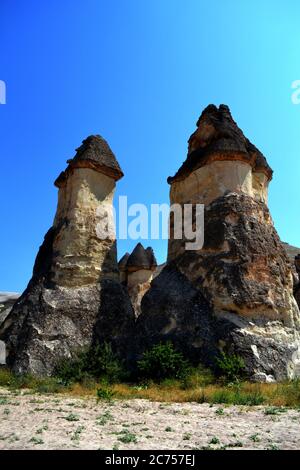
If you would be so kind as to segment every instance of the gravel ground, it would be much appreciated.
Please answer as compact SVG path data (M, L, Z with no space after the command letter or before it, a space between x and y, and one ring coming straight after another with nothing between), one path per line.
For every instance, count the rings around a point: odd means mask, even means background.
M23 392L16 394L0 388L0 449L120 449L181 450L213 448L256 449L300 449L300 410L288 409L260 406L255 407L214 405L191 403L161 403L138 399L130 400L116 400L112 402L98 401L91 398L75 398L62 395L42 395Z

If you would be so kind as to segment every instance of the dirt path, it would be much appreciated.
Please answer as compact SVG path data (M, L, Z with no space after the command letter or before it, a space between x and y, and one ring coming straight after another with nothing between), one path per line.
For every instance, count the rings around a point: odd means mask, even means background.
M222 406L192 403L182 403L162 404L139 399L133 400L96 403L96 399L67 397L59 395L15 394L0 388L0 449L161 449L183 450L208 448L265 449L300 449L300 410L283 410L267 407Z

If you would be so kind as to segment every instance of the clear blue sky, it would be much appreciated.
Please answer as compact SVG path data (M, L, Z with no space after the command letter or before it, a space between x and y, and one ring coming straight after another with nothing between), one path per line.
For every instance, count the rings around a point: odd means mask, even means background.
M30 278L36 253L46 231L52 225L58 194L52 183L81 142L89 134L98 133L108 140L126 175L118 184L117 195L128 195L129 202L156 203L168 202L169 187L165 179L174 173L186 156L187 140L203 107L210 103L230 105L233 116L245 133L266 156L275 173L270 188L270 206L276 227L282 239L300 247L299 212L300 135L300 106L293 105L291 99L291 83L300 77L299 49L300 45L300 2L296 0L217 0L210 2L198 0L56 0L0 0L0 41L1 47L0 78L7 84L7 105L0 105L0 124L1 170L0 290L22 291ZM159 262L164 261L167 243L158 241L153 243ZM118 244L119 254L134 247L135 241L123 241Z

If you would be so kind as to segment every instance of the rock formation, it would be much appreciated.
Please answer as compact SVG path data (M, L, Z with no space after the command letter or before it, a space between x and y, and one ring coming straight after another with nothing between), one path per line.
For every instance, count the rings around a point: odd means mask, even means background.
M205 204L204 247L196 251L186 251L185 240L173 239L172 213L170 219L170 235L167 265L154 280L150 289L142 300L142 313L138 320L138 329L145 345L164 339L170 338L195 361L201 360L212 366L219 351L235 352L244 359L248 376L254 380L282 380L299 374L300 316L293 294L293 279L290 263L275 229L267 206L268 184L272 177L272 171L263 155L244 135L233 119L227 106L210 105L202 113L197 123L197 128L190 138L187 158L175 175L167 180L171 184L170 199L172 204Z
M289 243L283 242L282 243L284 248L293 266L295 263L295 259L298 255L300 252L300 248L287 244Z
M126 253L118 264L112 205L116 181L124 175L106 141L99 136L89 136L54 183L59 189L57 210L53 225L47 233L36 258L32 277L25 291L9 311L0 314L0 341L6 342L7 362L17 373L30 372L41 375L51 374L61 358L70 356L80 348L108 340L119 355L130 360L158 341L170 339L194 362L214 367L220 351L237 354L244 359L246 372L250 379L258 381L282 380L300 375L300 315L298 306L300 302L300 255L292 262L296 251L280 241L267 208L268 186L273 173L262 153L246 138L233 119L228 107L210 105L202 113L197 123L197 130L190 136L187 158L174 176L169 178L171 203L182 209L188 204L195 208L198 203L204 205L204 245L193 250L187 249L185 237L176 238L175 215L171 210L167 264L158 267L152 249L137 245L131 254ZM179 221L182 229L186 224L185 211ZM194 216L193 229L197 228Z
M297 254L295 258L295 265L296 271L294 279L294 287L295 297L299 307L300 309L300 254Z
M0 327L10 312L13 306L16 301L20 296L20 294L11 292L0 292Z
M121 281L127 288L136 316L140 315L140 309L141 301L146 292L149 290L155 269L157 268L157 264L153 250L150 246L146 250L141 243L138 243L131 254L127 253L123 256L119 262L120 277Z
M99 136L89 136L77 150L75 157L67 162L68 166L56 179L55 184L59 189L57 210L53 225L47 233L36 259L31 280L27 288L15 305L0 329L0 338L6 342L8 355L7 362L16 372L30 372L38 374L50 374L55 367L59 358L68 357L77 349L89 345L95 340L111 339L112 344L115 340L121 345L123 336L133 328L134 315L127 292L119 281L116 250L116 242L113 224L112 202L116 182L123 174L115 157L106 141Z

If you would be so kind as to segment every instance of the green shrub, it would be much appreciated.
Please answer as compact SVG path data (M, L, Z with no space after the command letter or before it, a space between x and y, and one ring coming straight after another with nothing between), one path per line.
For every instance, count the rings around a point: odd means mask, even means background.
M190 369L189 363L184 358L181 352L176 351L171 341L166 343L160 343L154 346L143 354L142 359L138 361L138 372L140 377L154 380L160 382L165 379L176 379L183 380L188 376Z
M4 368L0 367L0 386L10 386L12 381L13 381L13 375L11 371L6 368Z
M229 354L231 355L226 354L222 351L219 357L216 358L216 364L220 372L225 378L227 381L232 382L238 381L242 377L245 370L245 364L243 359L239 356L234 354Z
M64 358L59 361L56 367L54 372L55 376L59 377L64 384L69 384L75 382L82 382L89 374L87 373L88 365L87 357L88 351L86 348L76 352L73 358Z
M123 365L112 350L111 345L105 342L104 344L98 345L94 348L89 351L87 357L89 365L88 367L88 371L90 375L96 378L105 378L109 382L115 382L123 380L127 375Z
M136 435L128 430L124 430L118 433L119 435L118 440L121 442L126 444L131 443L137 443L137 440Z
M92 383L94 379L104 379L108 382L115 382L124 378L125 373L121 363L113 352L110 343L104 343L93 348L81 350L77 352L74 358L62 360L57 366L54 374L67 384L76 382L85 383Z
M97 399L100 400L104 400L111 401L115 393L111 388L107 387L101 387L97 389Z

